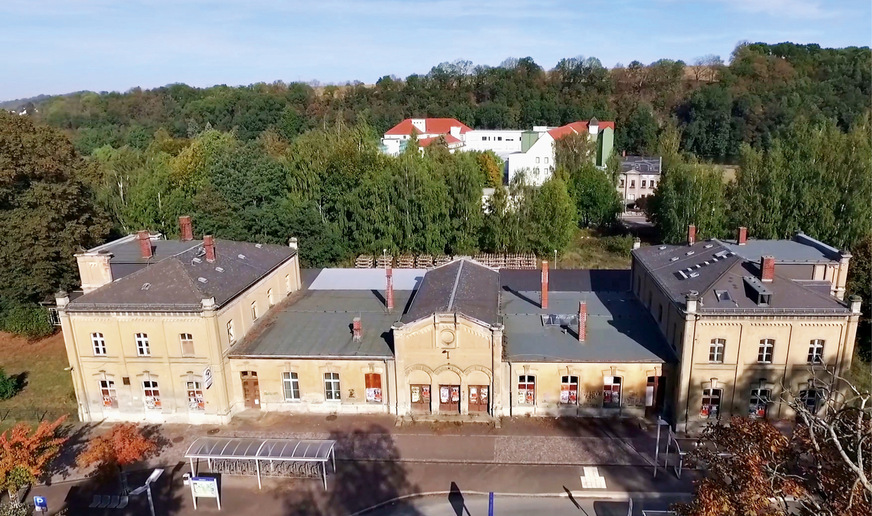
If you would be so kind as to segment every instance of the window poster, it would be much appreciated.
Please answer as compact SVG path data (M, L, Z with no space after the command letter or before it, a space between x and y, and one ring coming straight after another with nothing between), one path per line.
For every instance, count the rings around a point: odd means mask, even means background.
M474 404L478 402L478 388L473 386L474 387L470 387L469 401Z
M440 399L441 403L448 403L449 401L449 389L447 386L444 386L440 387Z
M535 403L534 402L534 390L532 389L527 389L526 394L526 403L531 404Z
M460 388L457 386L453 386L455 387L451 387L451 401L454 402L459 402L460 394Z
M411 386L411 399L412 403L419 403L421 399L420 394L420 388L417 386Z
M567 385L562 385L561 387L560 398L560 403L569 403L570 401L569 390L569 386Z
M488 387L481 387L480 390L480 395L481 401L482 403L486 403L488 398Z
M381 388L367 388L365 393L367 402L371 402L380 403L382 402L382 395Z
M430 399L430 386L426 385L421 387L421 392L422 400L425 402L429 403Z

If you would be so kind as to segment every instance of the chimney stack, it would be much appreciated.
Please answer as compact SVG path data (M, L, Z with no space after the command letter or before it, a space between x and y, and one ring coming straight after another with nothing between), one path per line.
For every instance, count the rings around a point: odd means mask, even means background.
M361 318L358 316L353 318L352 326L353 340L356 341L361 341L362 329Z
M388 312L392 312L394 308L394 299L392 267L388 264L385 270L386 278L386 293L385 297L386 303L386 307Z
M542 260L541 265L541 299L540 306L543 310L548 308L548 299L549 277L549 265L547 260Z
M153 256L152 251L152 247L149 232L146 230L142 230L138 232L138 239L142 258L147 260Z
M203 246L205 251L206 261L210 263L214 262L216 259L216 252L213 237L212 235L205 235L203 238Z
M180 241L189 241L193 240L193 232L191 218L190 216L179 216L180 234Z
M687 239L687 245L692 246L696 241L696 227L693 223L688 226Z
M584 301L579 302L578 323L578 342L585 342L586 338L587 312L586 302Z
M775 266L775 258L772 256L761 256L761 276L760 278L762 282L771 282L774 280Z
M737 244L740 245L746 245L747 241L747 228L745 227L740 227L738 228L737 239Z

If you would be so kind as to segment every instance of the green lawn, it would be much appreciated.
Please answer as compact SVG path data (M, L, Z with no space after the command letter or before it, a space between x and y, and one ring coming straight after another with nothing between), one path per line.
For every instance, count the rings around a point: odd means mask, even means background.
M558 254L555 268L567 269L571 268L596 269L629 269L631 264L630 255L632 244L632 237L602 237L589 230L579 230L569 248L563 254Z
M62 334L58 333L45 339L30 341L24 338L0 332L0 364L9 376L25 374L25 387L11 399L0 401L0 430L4 430L19 421L35 422L44 419L54 419L64 414L68 414L70 419L75 419L76 405L70 372L64 370L68 365Z

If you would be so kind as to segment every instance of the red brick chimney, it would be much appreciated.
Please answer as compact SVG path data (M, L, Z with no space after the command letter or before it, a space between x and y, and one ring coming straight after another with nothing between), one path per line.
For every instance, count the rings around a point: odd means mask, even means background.
M203 238L203 246L205 251L206 261L211 263L216 260L216 253L214 241L212 235L205 235Z
M548 300L549 278L549 265L547 260L542 260L541 265L541 299L540 306L543 310L548 308Z
M687 244L692 246L696 241L696 227L693 223L688 226L687 237Z
M745 227L740 227L738 228L737 239L737 244L740 245L745 245L747 242L747 228Z
M152 247L148 230L142 230L138 232L138 238L141 254L142 259L149 259L153 256L152 251Z
M772 256L762 256L761 259L761 278L760 278L762 282L771 282L774 280L775 268L775 258Z
M361 341L362 329L361 319L359 316L353 318L352 327L353 341Z
M587 310L585 301L581 301L579 304L578 321L578 338L579 342L585 342L586 338L587 311Z
M191 218L190 216L179 216L180 234L180 241L189 241L193 240L193 232Z
M385 294L386 306L388 312L392 312L394 308L394 295L393 282L392 267L388 264L385 270L386 278L386 296Z

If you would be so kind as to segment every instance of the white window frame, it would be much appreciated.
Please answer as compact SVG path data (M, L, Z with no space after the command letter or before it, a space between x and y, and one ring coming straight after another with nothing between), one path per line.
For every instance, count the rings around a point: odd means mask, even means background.
M760 339L760 345L758 349L758 363L762 363L771 364L773 360L774 349L775 339Z
M143 397L143 402L146 408L152 410L161 410L162 408L159 382L150 378L141 382ZM153 405L149 407L149 399L152 399ZM146 393L151 391L151 397ZM155 391L157 394L155 397Z
M623 384L622 377L618 376L603 376L603 397L602 404L603 408L619 408L622 406L623 396ZM618 392L617 403L611 400L607 403L605 393L608 392ZM614 386L618 386L615 391Z
M517 384L518 396L518 404L523 405L532 406L536 404L536 391L537 387L536 382L536 377L533 375L519 375ZM524 384L524 388L520 387Z
M563 405L576 405L578 402L579 378L577 375L561 375L561 387L559 403ZM573 391L575 394L575 398L573 401ZM563 395L565 391L566 395Z
M98 383L101 392L102 404L104 408L118 408L118 403L117 392L114 380L102 379ZM107 404L107 398L109 398L109 404Z
M274 289L270 288L267 291L267 295L269 307L271 307L275 305L273 290Z
M805 406L809 410L814 413L817 413L820 409L822 398L821 390L816 387L807 387L799 392L799 399ZM810 404L809 401L813 401L813 404Z
M289 295L291 292L291 282L290 275L286 273L285 278L286 295Z
M205 402L202 382L195 380L186 380L185 385L188 402L188 409L194 411L205 411ZM194 397L190 396L193 391ZM202 402L202 408L200 405Z
M719 419L720 413L721 402L723 395L723 388L704 388L702 394L702 399L700 417L704 419ZM706 403L707 399L709 403ZM716 401L716 403L711 402Z
M147 333L135 333L135 339L137 352L137 356L151 356L150 347L149 341Z
M229 320L226 326L227 334L229 343L233 344L236 340L234 325L234 324L233 319Z
M823 353L825 342L825 340L821 339L812 339L810 342L808 355L807 358L807 364L823 364Z
M258 304L256 300L251 303L251 311L252 321L256 321L259 317Z
M91 332L91 337L93 352L94 356L106 356L107 352L105 340L104 336L102 332Z
M193 335L189 333L180 333L179 336L180 345L180 349L182 356L188 357L195 356L195 352L194 345ZM186 343L190 343L190 353L186 353L185 348Z
M749 418L766 419L768 415L768 411L772 398L772 389L765 386L758 386L750 390L749 411ZM762 414L759 413L762 406Z
M292 401L296 402L301 400L299 380L297 371L286 371L282 373L282 381L284 401ZM291 396L288 395L290 391Z
M709 353L709 363L724 363L724 356L726 339L720 338L716 338L711 340L710 344Z
M339 373L335 372L324 373L324 393L326 401L333 401L337 402L341 401L341 386Z

